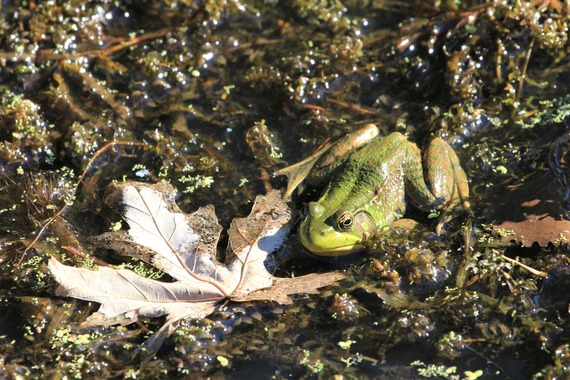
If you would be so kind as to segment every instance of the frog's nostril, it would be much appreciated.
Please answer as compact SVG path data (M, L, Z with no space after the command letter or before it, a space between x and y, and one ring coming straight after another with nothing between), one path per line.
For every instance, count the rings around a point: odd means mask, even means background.
M311 202L308 204L309 214L314 217L315 216L321 215L324 211L324 207L319 204L316 202Z

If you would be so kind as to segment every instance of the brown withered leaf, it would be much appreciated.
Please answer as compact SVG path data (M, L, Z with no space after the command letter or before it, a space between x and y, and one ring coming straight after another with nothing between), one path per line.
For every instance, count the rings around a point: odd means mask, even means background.
M181 319L202 318L216 310L221 301L230 300L236 301L267 300L290 304L289 294L313 293L319 288L331 284L342 277L340 273L315 274L289 279L276 278L266 269L265 262L270 254L280 247L290 230L290 211L276 190L265 196L258 196L249 217L235 219L231 224L225 262L221 263L215 259L216 246L221 229L217 222L213 207L204 207L191 214L183 214L175 203L175 189L169 184L147 184L129 182L118 185L108 201L122 204L124 220L130 225L128 231L106 233L93 239L93 243L144 259L176 280L165 282L142 277L130 270L103 266L95 270L65 266L52 256L48 266L59 285L55 294L101 303L99 312L107 318L95 317L89 323L110 323L110 318L121 317L116 322L134 322L140 316L148 317L167 316L165 324L149 344L149 350L156 350Z
M240 302L266 300L270 299L281 304L290 304L292 300L289 296L295 294L317 294L319 288L327 286L346 277L341 272L331 272L319 274L315 273L293 278L274 278L274 285L268 288L260 289L253 292L232 298L232 300Z
M570 239L570 220L564 218L567 212L563 206L563 197L560 192L560 186L554 175L548 170L544 169L538 171L519 183L507 187L500 199L497 200L493 216L493 230L500 235L503 243L507 244L513 241L528 247L537 242L540 246L545 246L550 243L557 244Z

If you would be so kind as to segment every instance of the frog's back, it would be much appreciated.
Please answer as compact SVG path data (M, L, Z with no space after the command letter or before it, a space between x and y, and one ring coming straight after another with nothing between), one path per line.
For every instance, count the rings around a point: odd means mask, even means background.
M398 172L402 167L411 144L400 132L394 132L385 137L376 139L371 142L354 153L349 159L351 162L349 166L361 167L364 170L370 169L377 171L382 169L381 167L388 167L393 171Z

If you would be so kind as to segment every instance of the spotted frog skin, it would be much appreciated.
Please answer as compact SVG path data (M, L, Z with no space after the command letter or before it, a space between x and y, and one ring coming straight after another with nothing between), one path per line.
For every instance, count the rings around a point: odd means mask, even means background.
M309 183L328 183L318 201L308 203L306 215L300 224L298 232L300 241L305 248L316 255L325 256L339 256L363 249L368 238L375 231L402 217L406 210L406 198L418 208L426 212L437 210L442 212L436 232L440 232L447 211L461 204L467 211L469 207L469 191L466 175L453 148L442 139L436 138L431 141L422 156L417 146L408 140L400 133L394 133L382 138L376 138L360 147L338 157L338 153L323 155L313 166L307 178ZM348 136L344 139L355 138Z

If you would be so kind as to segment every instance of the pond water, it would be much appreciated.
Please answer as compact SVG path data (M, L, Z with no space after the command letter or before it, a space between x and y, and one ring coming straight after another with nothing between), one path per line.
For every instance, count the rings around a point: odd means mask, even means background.
M570 292L567 157L569 106L568 5L562 2L316 1L72 1L52 2L2 2L0 46L0 173L0 376L7 378L72 377L97 378L331 378L567 378L570 366ZM117 211L103 201L112 181L170 182L178 189L177 204L187 214L211 203L225 232L234 218L247 216L257 195L286 187L287 179L272 173L312 154L317 148L373 122L384 136L397 130L422 147L435 136L441 137L454 148L469 179L473 216L456 213L441 237L434 234L434 216L411 208L405 215L419 222L419 228L379 232L369 242L368 250L344 257L320 259L302 249L294 227L277 256L282 260L274 275L293 278L310 273L343 272L347 278L312 295L295 295L292 306L263 301L220 303L218 310L202 319L185 321L166 339L157 353L146 354L139 348L161 327L165 317L147 318L126 326L87 327L83 325L99 304L55 296L57 284L46 267L50 256L79 267L122 263L146 276L154 275L152 265L89 246L89 236L128 228ZM304 204L317 198L321 188L308 188L288 202L298 223ZM223 231L217 250L222 254L230 237Z

